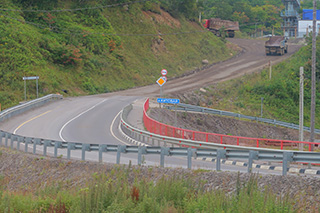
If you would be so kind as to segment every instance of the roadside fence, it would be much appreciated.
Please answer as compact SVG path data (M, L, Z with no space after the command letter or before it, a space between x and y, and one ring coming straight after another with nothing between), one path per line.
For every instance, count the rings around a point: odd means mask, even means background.
M284 122L282 121L278 121L274 119L261 118L261 117L248 116L236 113L225 111L213 109L187 104L179 103L181 104L177 104L177 108L170 106L166 106L166 108L172 110L176 109L180 111L193 112L197 112L211 114L233 117L241 119L247 119L253 121L257 121L270 124L284 127L299 130L299 125L291 123ZM304 130L310 132L312 128L308 127L305 127L304 125ZM315 129L315 133L320 134L320 130L319 129Z
M148 116L147 112L149 108L149 99L147 99L144 105L143 118L144 123L145 127L149 132L165 136L196 141L200 141L214 143L240 146L249 147L266 148L271 146L276 145L280 146L280 149L283 150L286 148L294 149L298 149L298 144L303 144L305 150L311 151L312 145L319 145L320 143L316 142L295 141L260 138L252 138L248 137L234 136L212 133L204 132L189 130L168 125L159 122L153 119ZM234 115L234 113L227 112L221 111L215 111L221 115ZM250 119L250 116L240 116L240 114L237 114L238 117L243 118ZM211 111L206 109L200 108L202 112L206 112ZM195 111L195 107L191 109ZM275 122L278 124L283 122ZM270 120L269 118L265 120ZM188 108L191 112L190 108ZM211 112L215 112L214 110ZM199 110L199 108L196 109Z

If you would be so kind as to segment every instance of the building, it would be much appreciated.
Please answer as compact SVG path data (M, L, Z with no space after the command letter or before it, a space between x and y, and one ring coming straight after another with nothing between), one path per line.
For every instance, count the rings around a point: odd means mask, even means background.
M298 27L298 37L308 36L313 30L313 9L303 9L303 11L302 20L299 20ZM317 35L319 33L320 21L320 10L317 10L317 15L316 13L317 20L317 24L316 31Z
M297 36L298 27L298 23L300 19L299 13L298 12L300 8L300 0L282 0L282 2L285 6L285 10L281 12L281 16L283 19L282 30L283 28L284 34L284 35L289 37L293 37Z

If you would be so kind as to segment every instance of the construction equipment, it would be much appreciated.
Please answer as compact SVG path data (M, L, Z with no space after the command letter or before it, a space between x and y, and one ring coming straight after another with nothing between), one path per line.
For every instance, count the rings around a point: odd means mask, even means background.
M288 52L288 48L287 41L286 37L282 36L270 36L268 41L265 42L265 47L266 55L283 55Z
M228 37L233 38L235 35L235 31L239 31L239 22L234 22L227 20L223 20L219 18L213 18L209 19L206 19L204 25L204 27L208 29L216 35L216 36L221 37L222 32L223 33L226 33L226 37Z

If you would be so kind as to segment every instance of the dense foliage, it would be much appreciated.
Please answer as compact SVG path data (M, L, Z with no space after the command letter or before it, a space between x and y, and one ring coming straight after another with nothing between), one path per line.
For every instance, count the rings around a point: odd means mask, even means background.
M240 25L242 32L252 33L258 29L270 32L273 30L280 31L281 29L282 17L281 19L280 13L284 8L283 2L276 0L227 0L223 1L215 0L203 0L203 13L205 18L209 18L214 17L223 19L227 20L238 21Z

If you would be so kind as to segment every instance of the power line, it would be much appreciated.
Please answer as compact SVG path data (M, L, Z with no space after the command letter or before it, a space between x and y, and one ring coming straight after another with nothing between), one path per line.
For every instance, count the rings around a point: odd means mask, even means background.
M98 32L78 31L73 30L69 29L63 29L55 27L51 27L44 25L39 24L12 17L6 15L0 14L0 18L2 16L11 19L24 23L30 24L33 25L42 29L48 29L48 27L50 31L57 33L69 35L99 35L118 36L161 36L176 35L189 34L202 33L211 32L207 30L188 31L186 32L161 33L153 34L152 33L146 34L135 34L115 33L117 34ZM65 32L62 30L69 31L71 32Z
M109 5L100 6L84 8L67 9L55 10L24 10L12 9L0 8L0 11L20 12L40 12L45 13L62 12L71 12L75 11L92 10L97 9L108 8L112 7L121 6L138 3L141 3L146 2L151 0L141 0L139 1L135 1L131 2L121 3Z

